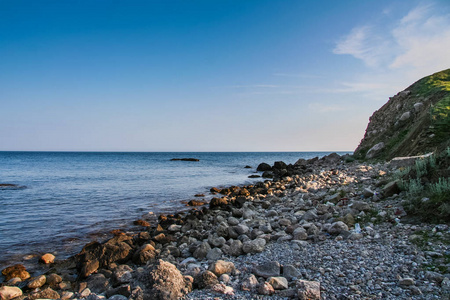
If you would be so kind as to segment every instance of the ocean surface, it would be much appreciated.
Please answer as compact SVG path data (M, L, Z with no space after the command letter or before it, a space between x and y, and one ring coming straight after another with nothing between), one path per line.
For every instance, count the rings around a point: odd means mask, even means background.
M57 258L64 258L79 252L84 244L93 240L103 240L108 232L114 229L124 229L132 227L132 222L152 212L156 215L186 209L185 205L180 201L190 201L198 193L209 194L210 187L249 184L263 179L249 179L248 176L256 172L257 165L263 161L272 165L276 160L294 164L299 158L323 157L331 152L319 152L205 153L172 153L64 152L0 152L0 183L18 184L27 188L21 189L0 189L0 270L14 262L26 263L25 257L48 252L56 253ZM198 158L200 162L171 161L172 158L192 158ZM253 169L245 169L245 165L250 165Z

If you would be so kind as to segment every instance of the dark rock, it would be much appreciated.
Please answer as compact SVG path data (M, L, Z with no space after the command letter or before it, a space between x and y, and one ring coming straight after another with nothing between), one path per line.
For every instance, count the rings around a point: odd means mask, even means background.
M195 287L196 285L199 289L208 288L209 288L219 283L217 276L212 272L208 270L205 271L195 277L194 281Z
M151 295L151 299L160 300L173 300L181 298L192 290L192 286L191 282L184 277L181 273L172 263L166 262L162 260L158 260L158 261L153 267L149 275L149 282L151 289L149 294Z
M274 176L273 172L271 171L265 171L262 175L263 178L273 178Z
M209 205L210 209L216 208L220 208L225 206L228 205L228 201L227 198L223 197L224 198L212 198Z
M111 289L107 291L106 290L106 295L109 299L114 295L121 295L126 297L127 298L132 294L131 290L131 286L128 284L124 284L126 285L122 285L116 288Z
M93 274L87 278L87 286L92 292L97 293L102 293L106 291L109 284L109 280L102 274L98 273L97 274Z
M384 186L382 190L384 197L389 197L400 192L400 187L399 189L398 182L396 181L392 181Z
M261 172L267 171L271 171L272 169L270 165L266 163L262 163L258 165L257 170L258 171L263 171Z
M201 160L194 158L193 158L174 158L170 160L173 161L188 161L197 162Z
M276 161L274 164L273 168L272 167L272 171L274 169L281 170L287 169L287 167L286 163L285 163L282 161Z
M256 266L253 273L258 276L265 277L263 278L275 277L280 275L281 265L276 261L270 261L257 266Z
M116 236L103 244L97 242L93 242L86 245L79 254L75 257L77 264L77 268L81 277L86 277L96 271L99 267L103 267L115 262L121 263L126 261L132 257L132 247L129 245L132 244L132 237L124 235L119 236Z
M253 168L252 167L247 165L248 166L246 166L243 168L249 169Z
M249 175L248 178L259 178L262 176L258 175Z
M25 186L21 186L16 184L2 183L0 185L0 190L11 190L24 189L27 187Z

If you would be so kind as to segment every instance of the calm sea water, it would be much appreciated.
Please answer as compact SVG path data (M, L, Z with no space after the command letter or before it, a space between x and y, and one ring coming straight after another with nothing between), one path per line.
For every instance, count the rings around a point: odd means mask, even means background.
M99 239L102 234L114 229L130 227L133 221L149 213L173 212L186 208L180 201L193 199L196 193L207 193L212 186L239 185L259 181L247 179L255 170L257 165L262 162L272 163L280 160L290 164L301 158L321 157L329 153L321 152L245 153L143 153L59 152L0 152L0 183L15 183L28 188L16 190L0 189L0 267L4 267L14 261L20 261L25 255L49 252L56 252L58 258L66 257L79 251L84 244L93 239ZM171 158L184 158L186 157L199 158L199 162L170 161ZM243 169L248 164L254 169Z

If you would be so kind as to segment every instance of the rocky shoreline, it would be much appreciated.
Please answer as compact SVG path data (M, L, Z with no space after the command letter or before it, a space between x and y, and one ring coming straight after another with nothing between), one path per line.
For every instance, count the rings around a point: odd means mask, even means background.
M117 232L114 237L103 243L93 242L85 246L80 253L60 262L50 255L41 258L45 271L32 277L22 265L16 265L1 271L5 278L0 288L1 300L18 299L111 299L115 300L136 299L450 299L450 232L447 224L431 225L416 222L405 213L403 205L408 196L398 188L391 175L396 168L386 163L365 164L334 154L318 159L300 160L292 166L279 161L272 166L265 164L258 166L264 177L273 179L242 187L212 188L214 196L208 204L196 200L191 211L170 215L160 215L154 225L141 219L142 232Z

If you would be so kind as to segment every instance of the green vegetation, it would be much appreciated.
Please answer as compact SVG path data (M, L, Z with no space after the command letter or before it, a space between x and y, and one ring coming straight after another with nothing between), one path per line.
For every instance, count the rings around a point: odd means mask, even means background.
M435 136L435 139L439 142L445 141L449 139L450 131L450 95L437 102L434 106L431 107L430 115L431 113L432 132Z
M409 202L405 209L411 214L418 216L427 221L438 222L444 221L450 223L450 180L447 172L449 165L450 158L449 151L445 150L436 156L432 155L423 159L418 159L413 167L405 168L398 171L395 177L400 180L400 188L406 191L409 197Z

